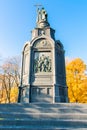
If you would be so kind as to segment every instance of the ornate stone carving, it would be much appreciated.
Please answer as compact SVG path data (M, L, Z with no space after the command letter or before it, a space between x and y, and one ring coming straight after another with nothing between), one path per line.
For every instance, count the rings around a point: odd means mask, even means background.
M51 43L50 45L49 41L45 40L41 40L37 41L34 45L35 49L37 46L37 48L46 47L51 47Z
M51 72L52 68L51 67L51 57L50 59L49 54L47 55L48 52L45 52L40 55L38 52L38 54L34 60L34 71L35 73L42 72ZM46 53L46 54L45 55L45 53Z

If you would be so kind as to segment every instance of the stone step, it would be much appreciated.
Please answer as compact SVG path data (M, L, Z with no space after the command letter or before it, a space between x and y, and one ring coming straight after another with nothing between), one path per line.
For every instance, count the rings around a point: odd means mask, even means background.
M50 113L48 112L53 113L61 113L59 112L64 113L82 113L86 114L87 112L87 105L83 104L82 105L80 104L75 104L75 105L73 104L68 105L69 103L67 104L16 104L18 105L14 104L8 104L10 105L6 104L2 104L4 105L0 104L0 113L5 112L16 113L14 114L19 113L24 113L26 110L26 113ZM72 108L71 106L72 105Z
M7 108L19 108L23 107L24 108L46 108L44 109L51 108L79 108L84 109L82 108L87 108L87 104L75 103L61 103L47 104L49 103L45 104L47 103L42 104L36 103L38 104L31 103L27 104L29 103L23 104L17 103L19 104L0 104L0 108L4 108L2 107Z
M68 120L70 119L75 120L83 120L81 119L87 120L87 114L79 114L75 113L77 114L73 113L75 114L70 113L72 114L68 114L64 113L66 114L60 113L50 113L52 114L48 113L33 113L35 114L30 113L24 114L26 113L20 113L22 114L16 113L18 114L12 113L13 114L9 113L1 113L0 116L0 121L2 119L3 121L3 119L7 120L5 119L10 120L8 119L12 120L10 119L19 120L24 120L28 119L29 120L34 120L32 119L36 120L34 119L38 120L36 119L44 120L42 119L47 120L57 120L58 119L63 120L61 119L65 120L63 119Z
M0 125L0 130L87 130L87 128L78 128L80 129L76 128L77 129L73 128L69 128L65 127L67 128L62 127L56 128L52 127L54 128L47 127L49 128L43 128L39 127L41 128L37 127L33 128L29 126L16 126L12 127L14 126L10 127L9 126L1 127Z
M25 126L29 128L87 128L87 121L85 120L80 120L82 121L76 120L72 121L74 120L47 120L49 121L45 120L32 120L34 121L30 120L0 120L0 127L3 126L1 127L6 126L8 125L9 127L12 126L10 127L22 126L20 127Z
M47 129L49 130L53 129L54 130L65 130L70 129L68 130L75 129L73 130L77 129L82 130L87 129L87 104L68 103L64 103L50 104L31 104L22 104L18 103L20 104L0 104L0 130L20 130L44 130L42 129L47 130Z
M31 128L27 126L28 127L23 126L25 127L22 126L20 127L15 126L14 128L12 127L7 126L5 127L0 127L0 130L74 130L76 129L65 128L67 129L63 128ZM87 130L87 129L83 128L85 129L81 129L82 130ZM79 130L80 130L80 129L79 129Z
M54 108L56 107L52 108L46 108L48 109L44 108L25 108L21 107L20 109L14 108L10 107L12 108L6 108L2 107L4 108L0 108L0 113L4 112L2 113L8 113L8 112L17 114L15 113L25 113L26 110L26 113L79 113L80 114L81 113L86 114L87 112L87 108L82 109L78 108Z

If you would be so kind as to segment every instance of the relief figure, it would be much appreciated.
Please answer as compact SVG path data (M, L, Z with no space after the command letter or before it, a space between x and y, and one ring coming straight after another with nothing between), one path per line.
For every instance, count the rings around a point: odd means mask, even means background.
M34 64L34 71L35 73L42 72L51 72L51 58L50 60L49 56L45 56L43 53L43 55L35 59Z

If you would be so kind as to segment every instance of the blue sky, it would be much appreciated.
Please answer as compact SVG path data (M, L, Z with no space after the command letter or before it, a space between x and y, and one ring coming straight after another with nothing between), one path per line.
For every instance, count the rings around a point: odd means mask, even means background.
M65 51L65 55L66 57L75 58L79 57L80 58L87 64L87 0L0 0L0 59L2 59L18 55L21 55L22 50L23 46L26 41L31 40L31 31L36 25L36 8L34 5L38 3L43 5L43 6L46 10L48 14L48 19L50 24L52 28L56 30L55 36L56 38L56 40L60 40L63 43Z

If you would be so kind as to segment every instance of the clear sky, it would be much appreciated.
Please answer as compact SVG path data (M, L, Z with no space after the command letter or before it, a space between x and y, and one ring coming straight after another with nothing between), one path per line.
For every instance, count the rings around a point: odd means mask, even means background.
M18 55L21 55L22 49L25 42L31 39L31 31L36 25L36 8L34 5L39 3L40 5L41 3L46 10L48 14L48 20L52 28L56 30L55 37L56 35L56 40L60 40L63 44L64 45L65 53L66 57L75 58L79 57L80 58L87 64L87 0L0 0L0 59L7 58L5 57L10 57Z

